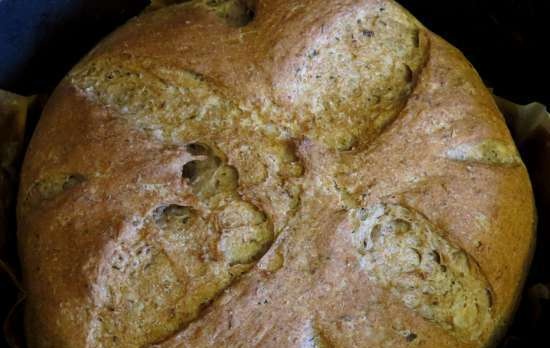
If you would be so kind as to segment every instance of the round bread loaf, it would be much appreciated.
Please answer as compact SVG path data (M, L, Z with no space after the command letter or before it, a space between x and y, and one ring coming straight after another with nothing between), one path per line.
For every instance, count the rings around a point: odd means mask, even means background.
M417 22L408 12L391 0L188 1L136 17L103 41L60 83L47 105L31 143L24 164L18 210L20 252L28 298L26 306L26 330L30 347L482 347L493 344L510 320L529 264L534 240L534 207L528 175L493 99L464 55Z

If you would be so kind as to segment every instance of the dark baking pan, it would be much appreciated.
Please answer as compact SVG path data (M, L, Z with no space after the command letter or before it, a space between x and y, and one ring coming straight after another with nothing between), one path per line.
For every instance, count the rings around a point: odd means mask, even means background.
M49 91L74 63L103 37L129 18L137 14L148 4L148 0L0 0L0 88L11 90L23 94L40 93Z

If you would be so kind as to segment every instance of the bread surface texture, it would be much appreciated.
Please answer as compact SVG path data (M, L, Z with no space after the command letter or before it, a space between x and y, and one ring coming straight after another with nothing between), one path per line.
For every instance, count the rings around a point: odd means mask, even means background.
M33 137L24 162L18 204L19 249L28 296L26 307L26 332L30 348L97 347L485 347L493 344L510 320L530 261L534 238L534 205L528 176L500 112L476 72L459 51L428 30L398 4L389 0L261 0L257 1L190 1L150 11L133 19L106 38L71 71L52 94Z

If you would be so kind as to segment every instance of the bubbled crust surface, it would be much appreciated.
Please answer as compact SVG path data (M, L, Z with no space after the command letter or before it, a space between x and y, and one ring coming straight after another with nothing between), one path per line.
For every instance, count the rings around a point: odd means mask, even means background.
M236 23L197 1L168 7L137 17L108 37L65 78L50 99L33 138L24 163L18 210L20 250L28 294L26 324L30 347L386 347L481 347L490 344L509 321L529 262L533 241L534 209L529 179L506 127L488 91L460 52L426 29L395 2L383 0L261 0L254 4L255 18L249 23Z

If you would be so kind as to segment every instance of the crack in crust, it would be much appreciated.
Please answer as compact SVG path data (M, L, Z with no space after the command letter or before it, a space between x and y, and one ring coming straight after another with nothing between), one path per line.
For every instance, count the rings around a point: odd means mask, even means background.
M239 27L245 26L253 20L255 9L255 0L151 0L151 3L147 10L154 10L176 4L184 4L188 6L200 7L213 12L230 26Z
M59 174L57 175L51 175L35 182L31 186L24 196L22 207L24 211L29 211L29 209L34 208L43 203L52 200L57 196L78 186L86 181L86 177L81 174Z

